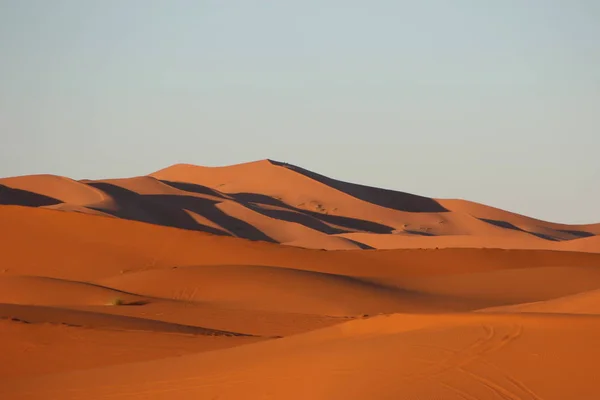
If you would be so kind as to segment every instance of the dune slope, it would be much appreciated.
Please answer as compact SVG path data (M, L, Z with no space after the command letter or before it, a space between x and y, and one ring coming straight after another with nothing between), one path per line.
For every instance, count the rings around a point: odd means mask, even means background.
M340 181L290 164L269 160L263 160L223 167L204 167L185 164L177 164L142 177L78 181L51 175L34 175L0 179L0 204L46 207L63 211L104 215L190 230L204 231L212 234L285 244L292 246L333 250L351 250L389 248L487 247L568 250L578 245L586 251L600 252L599 241L592 240L576 245L566 245L570 242L600 236L600 224L570 225L542 221L469 201L430 198L417 195Z

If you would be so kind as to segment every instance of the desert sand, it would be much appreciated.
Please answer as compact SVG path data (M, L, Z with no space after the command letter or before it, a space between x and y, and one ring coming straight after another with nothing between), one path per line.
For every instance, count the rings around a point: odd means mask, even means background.
M596 364L600 357L600 224L568 225L543 221L465 200L432 198L343 182L288 164L267 160L224 167L206 167L178 164L141 177L79 181L49 174L0 178L0 221L2 225L0 279L0 399L299 399L532 400L600 398Z

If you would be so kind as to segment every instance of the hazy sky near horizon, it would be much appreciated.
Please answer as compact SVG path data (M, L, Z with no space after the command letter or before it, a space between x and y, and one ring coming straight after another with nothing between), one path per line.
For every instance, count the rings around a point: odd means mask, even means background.
M288 162L335 178L435 197L469 199L547 220L576 223L600 221L600 0L428 0L414 1L392 0L221 1L211 0L0 0L0 177L47 172L77 178L125 177L145 174L178 162L206 165L224 165L266 158Z

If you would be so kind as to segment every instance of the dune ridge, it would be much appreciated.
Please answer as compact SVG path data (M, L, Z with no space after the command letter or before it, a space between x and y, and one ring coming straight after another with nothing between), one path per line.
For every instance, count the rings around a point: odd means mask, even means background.
M292 246L332 250L354 250L414 247L478 247L487 240L500 248L511 248L516 245L521 248L562 250L571 248L563 242L600 236L600 224L570 225L547 222L465 200L435 199L407 193L344 182L289 164L271 160L262 160L223 167L205 167L186 164L177 164L142 177L78 181L50 175L35 175L0 179L0 204L51 208L66 211L104 215L220 235L284 244ZM597 241L588 240L585 251L600 251Z

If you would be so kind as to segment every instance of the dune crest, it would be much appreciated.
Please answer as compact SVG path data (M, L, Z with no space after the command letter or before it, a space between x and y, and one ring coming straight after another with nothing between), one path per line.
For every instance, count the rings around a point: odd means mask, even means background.
M340 181L290 164L267 159L228 166L208 167L185 164L176 164L142 177L77 181L50 175L25 176L0 179L0 204L53 208L57 210L102 215L221 235L302 247L332 250L456 247L487 247L536 249L600 251L600 242L592 238L600 237L600 224L570 225L547 222L465 200L435 199L412 194ZM565 242L589 239L570 246Z

